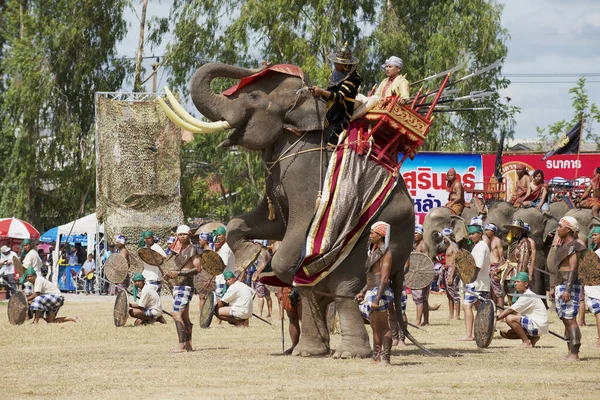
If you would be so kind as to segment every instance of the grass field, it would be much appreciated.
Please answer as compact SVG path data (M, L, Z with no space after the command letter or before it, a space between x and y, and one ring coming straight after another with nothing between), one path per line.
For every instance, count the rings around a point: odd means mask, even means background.
M600 396L600 349L593 347L596 339L595 319L587 313L588 326L582 328L583 340L580 363L569 363L558 360L567 352L564 343L553 336L543 336L535 349L518 349L519 341L508 341L496 335L489 349L479 350L475 344L457 341L464 335L464 321L447 320L447 304L444 296L431 295L431 304L442 304L440 310L431 313L431 326L424 332L409 328L414 336L430 349L449 357L424 357L414 345L393 349L391 366L384 368L373 366L369 360L336 360L329 358L302 358L281 355L281 329L277 318L273 318L274 328L254 318L247 329L215 324L204 330L198 328L198 299L194 298L192 308L195 353L169 354L177 339L172 319L165 325L133 327L131 318L126 327L115 328L112 317L114 298L70 295L58 316L78 314L81 323L48 324L11 326L6 316L6 301L0 304L0 358L3 362L1 391L4 399L55 399L91 399L260 398L372 399L376 398L513 399L546 399L563 398L596 399ZM556 316L551 314L551 329L562 333L562 325ZM409 297L408 320L414 321L414 305ZM170 311L172 300L163 296L163 306ZM332 335L332 349L340 341L340 335ZM289 342L286 320L286 347Z

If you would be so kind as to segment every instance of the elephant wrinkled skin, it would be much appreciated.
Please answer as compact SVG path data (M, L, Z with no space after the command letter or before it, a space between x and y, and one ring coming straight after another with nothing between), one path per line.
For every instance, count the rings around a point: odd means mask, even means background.
M299 261L306 232L313 215L318 191L331 153L318 151L322 141L322 121L325 114L325 104L313 98L308 91L298 91L307 84L299 77L272 71L267 72L228 97L212 92L209 85L214 78L221 77L240 79L251 75L257 71L217 63L204 65L193 75L191 93L194 104L203 115L213 121L226 120L234 130L221 146L239 146L261 152L263 160L269 168L266 179L266 193L272 201L276 215L275 221L269 220L268 202L266 196L257 208L232 219L227 226L227 242L235 253L239 269L247 267L256 257L258 250L249 240L256 239L281 240L281 245L270 263L277 277L288 284L292 282L296 265ZM293 354L305 356L327 355L330 351L326 317L326 307L333 299L340 316L342 339L333 357L365 357L371 354L368 336L356 302L352 297L365 285L365 265L368 234L367 228L345 261L314 287L298 287L302 300L302 334ZM400 176L399 181L387 204L375 218L393 226L390 244L393 259L392 276L397 308L400 311L401 286L403 281L403 266L411 251L414 226L414 214L410 196ZM325 292L338 297L318 295L315 291ZM289 156L273 164L284 154Z

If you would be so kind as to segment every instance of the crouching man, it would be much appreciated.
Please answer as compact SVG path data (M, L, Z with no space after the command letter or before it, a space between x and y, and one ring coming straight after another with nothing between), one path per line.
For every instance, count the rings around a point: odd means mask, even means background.
M152 324L155 322L166 323L163 314L160 297L153 286L145 285L145 277L140 273L136 273L133 277L133 282L137 290L140 291L140 297L137 303L130 303L129 315L134 318L136 318L135 324L136 326L141 325Z
M26 296L27 300L30 304L30 309L34 314L33 324L38 324L40 317L48 323L79 322L78 316L57 318L58 311L64 305L64 298L57 286L43 277L37 275L34 267L29 267L20 279L21 284L28 282L33 288L33 293ZM43 317L45 313L46 317Z
M522 339L521 347L528 348L534 347L540 338L540 335L548 333L548 317L546 308L540 298L532 297L536 294L529 289L529 276L527 272L520 272L511 279L514 283L515 291L524 295L518 297L517 301L509 307L496 316L498 321L506 317L506 323L510 326L503 328L500 332L501 336L508 339Z
M225 292L222 297L217 303L217 309L216 314L217 318L228 322L233 325L247 327L249 324L249 319L252 315L253 300L255 295L255 291L245 284L236 280L232 271L225 271L223 275L226 285Z

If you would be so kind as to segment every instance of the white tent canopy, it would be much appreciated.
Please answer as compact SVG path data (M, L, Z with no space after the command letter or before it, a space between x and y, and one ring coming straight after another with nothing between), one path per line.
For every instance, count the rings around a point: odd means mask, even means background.
M102 224L98 224L96 213L94 213L58 227L57 232L56 244L53 256L53 276L52 280L56 283L58 279L58 263L60 248L60 235L78 235L87 234L88 240L87 254L91 254L94 253L94 244L99 242L99 233L104 233L104 228Z

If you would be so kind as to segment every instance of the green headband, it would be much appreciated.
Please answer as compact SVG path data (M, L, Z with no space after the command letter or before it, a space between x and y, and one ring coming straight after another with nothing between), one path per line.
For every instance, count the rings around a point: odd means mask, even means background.
M587 237L587 238L591 238L593 234L600 234L600 226L594 226Z
M36 272L34 268L32 267L28 267L28 269L27 269L19 280L20 284L24 284L25 281L28 276L35 276L36 274Z
M469 234L472 233L482 233L482 229L480 226L476 225L470 225L472 226L468 226L467 230Z
M135 273L132 279L134 281L145 281L145 277L140 273Z

